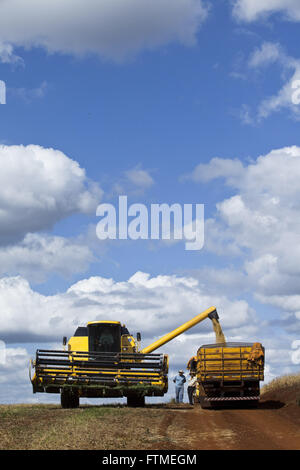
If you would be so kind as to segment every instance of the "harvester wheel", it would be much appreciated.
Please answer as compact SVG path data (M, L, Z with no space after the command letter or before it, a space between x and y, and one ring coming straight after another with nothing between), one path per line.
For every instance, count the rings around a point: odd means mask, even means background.
M129 396L131 397L127 397L127 406L132 407L141 407L145 406L145 397L143 396Z
M79 407L79 396L78 394L71 391L62 390L61 393L61 404L62 408L66 409L77 408Z
M78 408L80 403L79 395L77 394L73 394L72 401L72 408Z

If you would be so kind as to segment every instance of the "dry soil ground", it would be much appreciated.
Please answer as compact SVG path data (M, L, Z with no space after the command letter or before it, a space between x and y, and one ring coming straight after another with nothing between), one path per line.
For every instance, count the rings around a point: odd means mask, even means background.
M75 410L63 410L54 405L36 405L0 406L0 449L103 449L108 450L127 449L131 450L142 449L157 450L240 449L300 449L300 384L292 384L292 386L268 391L264 394L258 409L233 409L203 410L197 407L191 408L187 405L149 405L144 408L129 408L121 406L84 406Z

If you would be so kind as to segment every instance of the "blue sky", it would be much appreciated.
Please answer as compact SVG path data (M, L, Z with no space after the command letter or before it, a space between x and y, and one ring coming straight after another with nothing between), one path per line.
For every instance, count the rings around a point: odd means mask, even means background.
M23 10L16 10L19 0L12 0L12 9L0 7L0 79L7 84L7 104L0 106L0 133L2 173L0 196L0 221L1 307L3 319L0 335L7 343L11 360L17 355L25 372L27 359L41 340L57 344L63 334L71 334L75 322L83 323L96 315L119 316L135 330L145 317L144 337L150 340L207 307L206 302L217 304L228 338L240 340L262 340L268 349L268 378L298 369L290 354L299 335L298 244L299 239L298 176L300 156L299 109L281 91L300 75L299 31L300 9L297 2L269 2L269 6L247 0L208 2L185 0L154 2L129 2L125 15L118 14L121 2L111 3L107 19L104 0L95 8L91 2L77 2L73 12L69 0L53 2L48 18L42 6L35 9L35 0L29 0L21 31L18 24ZM95 209L100 202L117 204L119 194L127 194L130 203L205 203L205 246L200 252L186 251L182 242L169 246L159 241L120 241L100 242L95 235L96 218ZM211 331L209 324L185 339L183 357L187 359ZM110 314L100 306L103 278L111 278L113 283L105 292L112 307ZM31 401L31 394L24 374L20 376L21 392L14 397L14 401ZM5 386L1 402L7 401L12 379L9 362L3 373ZM184 367L174 345L166 348L171 355L173 368ZM131 312L128 306L132 285L141 307ZM91 306L79 313L73 295L78 299L89 298ZM48 174L36 170L36 163L49 160ZM123 299L115 298L115 291L120 288L129 293ZM83 208L80 197L86 191L91 199ZM50 332L58 313L65 319ZM155 289L156 303L151 314L151 290ZM78 162L82 172L76 176L71 161ZM92 304L93 294L99 300L98 312ZM140 275L128 282L138 272L149 273L149 280ZM83 291L76 283L85 282ZM61 161L54 151L61 151ZM161 310L165 317L159 324ZM185 310L186 295L190 303Z

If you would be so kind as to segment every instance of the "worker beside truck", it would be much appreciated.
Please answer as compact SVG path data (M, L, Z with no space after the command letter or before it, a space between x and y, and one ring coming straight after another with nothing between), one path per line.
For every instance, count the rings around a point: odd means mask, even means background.
M190 378L188 381L188 385L187 390L189 402L190 405L194 405L194 397L196 389L197 381L197 377L195 373L194 372L190 372Z

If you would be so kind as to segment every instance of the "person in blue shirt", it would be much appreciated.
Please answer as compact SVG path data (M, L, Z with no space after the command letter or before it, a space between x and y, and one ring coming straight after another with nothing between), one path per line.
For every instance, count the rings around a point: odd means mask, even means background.
M176 403L183 403L184 389L184 384L186 381L183 370L179 370L177 375L174 377L173 382L175 383L175 387Z

